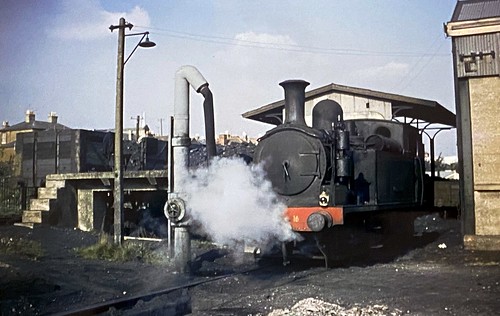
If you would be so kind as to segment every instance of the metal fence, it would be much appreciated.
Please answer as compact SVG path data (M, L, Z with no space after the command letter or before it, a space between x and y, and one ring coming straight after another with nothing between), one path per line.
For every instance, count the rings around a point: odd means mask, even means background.
M37 193L37 188L25 186L16 182L14 178L10 177L2 177L0 180L0 216L3 217L3 216L20 215L22 211L29 208L29 198L35 198Z

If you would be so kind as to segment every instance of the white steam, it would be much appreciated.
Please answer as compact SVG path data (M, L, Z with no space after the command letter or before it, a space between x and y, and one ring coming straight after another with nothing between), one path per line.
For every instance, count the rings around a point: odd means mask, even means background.
M256 243L260 245L268 244L274 241L289 241L295 239L295 235L284 215L286 207L278 198L272 189L271 183L266 179L263 169L257 165L247 165L242 159L232 158L214 158L208 168L201 168L190 172L183 181L182 190L185 195L187 211L192 220L198 224L202 231L210 237L214 242L231 246L243 243Z

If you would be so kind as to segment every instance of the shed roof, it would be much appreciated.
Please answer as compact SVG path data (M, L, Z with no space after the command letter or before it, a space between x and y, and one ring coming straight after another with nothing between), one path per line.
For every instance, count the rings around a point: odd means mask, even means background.
M414 119L429 123L433 123L456 127L456 115L435 101L416 98L383 92L360 88L345 86L332 83L331 84L306 92L305 97L305 101L309 100L333 93L340 93L374 99L382 101L391 102L393 117ZM275 125L282 123L282 111L284 107L284 100L280 100L263 106L253 110L243 113L242 117Z

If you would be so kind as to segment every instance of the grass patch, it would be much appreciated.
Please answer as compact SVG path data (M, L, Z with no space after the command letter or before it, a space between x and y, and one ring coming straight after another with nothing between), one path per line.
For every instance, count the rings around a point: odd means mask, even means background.
M0 254L13 254L25 256L31 259L36 260L43 256L43 250L41 244L38 242L21 238L16 238L2 237L0 240Z
M87 247L77 248L75 250L81 257L88 259L125 262L126 261L139 261L147 263L156 264L164 263L166 257L159 252L151 245L143 242L127 240L122 243L122 245L118 245L113 242L113 239L110 235L102 234L96 244Z

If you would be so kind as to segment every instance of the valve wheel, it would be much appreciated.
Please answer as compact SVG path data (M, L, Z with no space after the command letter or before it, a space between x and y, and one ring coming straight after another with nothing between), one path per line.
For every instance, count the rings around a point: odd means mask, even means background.
M183 200L177 198L173 198L173 199L167 201L164 208L165 216L173 222L178 222L182 220L185 216L185 204Z

